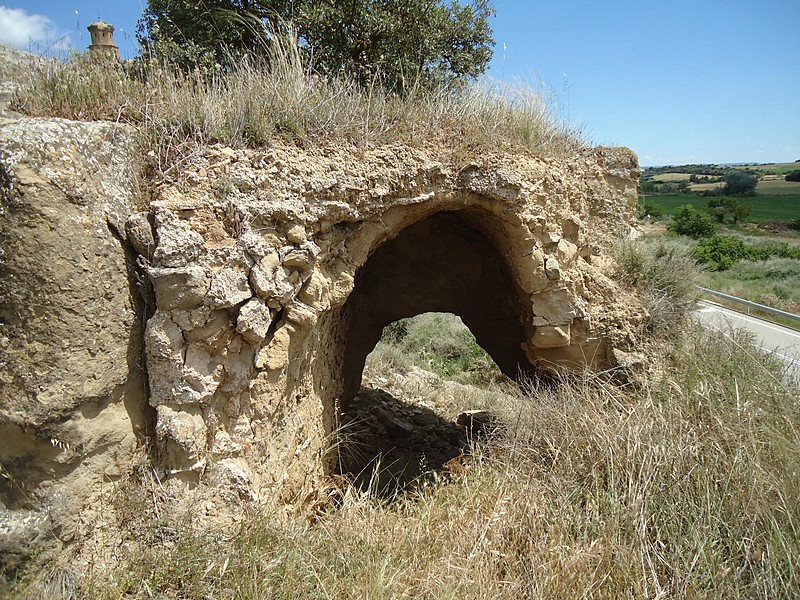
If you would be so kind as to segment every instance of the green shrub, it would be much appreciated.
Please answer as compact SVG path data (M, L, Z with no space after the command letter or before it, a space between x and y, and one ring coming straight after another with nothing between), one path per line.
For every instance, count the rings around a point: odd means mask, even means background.
M436 373L445 378L453 378L478 383L490 382L500 376L499 369L483 348L479 346L471 332L456 315L445 313L426 313L413 317L399 320L385 327L381 339L380 346L392 346L407 357L408 362Z
M741 260L760 261L765 261L773 257L787 259L800 259L800 248L790 246L783 242L776 242L772 241L758 244L747 244L738 237L716 235L708 238L701 239L693 251L694 256L711 271L720 271L728 269Z
M747 247L741 239L730 236L722 236L717 235L707 238L701 239L692 252L698 261L705 264L709 270L716 271L729 269L734 264L740 260L748 257L748 252Z
M668 227L670 231L696 239L713 235L715 231L714 225L710 218L697 210L691 205L687 204L679 207L673 218L673 222Z
M784 177L785 181L787 181L800 182L800 170L794 170L789 173Z
M747 171L738 171L726 175L723 179L725 185L721 192L725 195L754 195L758 181L758 177L754 173Z

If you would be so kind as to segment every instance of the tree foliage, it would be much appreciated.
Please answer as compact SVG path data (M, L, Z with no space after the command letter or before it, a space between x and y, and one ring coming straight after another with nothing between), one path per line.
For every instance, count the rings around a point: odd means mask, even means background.
M755 174L748 171L736 171L723 177L725 185L721 192L725 195L754 195L758 180Z
M186 68L207 67L216 63L225 67L243 53L258 53L266 47L273 32L290 27L295 29L309 64L319 72L335 74L345 71L367 85L378 80L388 88L405 91L418 84L428 85L439 80L473 77L485 71L492 54L493 40L489 19L495 14L489 0L473 0L467 5L457 1L433 0L150 0L139 24L137 36L144 49L159 58L174 60Z
M785 181L800 182L800 170L795 170L786 174L784 178Z
M670 230L681 235L685 235L697 239L713 235L715 231L714 225L710 218L696 209L692 206L687 204L679 207L674 215L672 223L668 226Z
M735 224L747 218L752 213L752 206L745 204L741 204L736 198L729 196L723 197L714 197L708 200L708 208L711 215L720 223L728 221Z

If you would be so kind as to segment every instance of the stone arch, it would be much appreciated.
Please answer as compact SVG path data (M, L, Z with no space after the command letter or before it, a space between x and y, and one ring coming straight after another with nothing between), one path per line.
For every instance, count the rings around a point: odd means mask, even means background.
M365 359L378 341L383 327L399 319L426 312L449 312L459 316L506 375L516 379L520 373L530 374L534 370L523 349L529 334L532 318L520 300L524 293L515 282L511 266L493 238L503 229L496 216L479 208L467 207L462 209L436 212L403 228L393 237L379 244L356 273L354 287L341 313L344 341L342 405L346 404L358 390Z

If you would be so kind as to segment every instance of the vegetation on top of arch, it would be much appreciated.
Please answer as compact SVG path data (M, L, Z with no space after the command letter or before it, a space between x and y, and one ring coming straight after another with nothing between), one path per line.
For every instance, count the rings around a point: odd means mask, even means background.
M259 147L278 137L305 144L346 142L361 145L400 142L415 146L434 147L445 156L467 160L487 151L531 152L543 156L562 156L585 146L582 131L561 119L549 94L523 86L487 80L442 79L426 85L409 85L402 94L385 87L379 72L369 84L347 72L321 74L309 66L294 35L273 33L262 56L244 55L227 67L186 70L166 60L153 58L119 63L89 60L80 54L63 61L32 61L11 106L26 115L84 120L110 120L134 125L140 132L144 153L154 157L151 175L158 177L206 144Z

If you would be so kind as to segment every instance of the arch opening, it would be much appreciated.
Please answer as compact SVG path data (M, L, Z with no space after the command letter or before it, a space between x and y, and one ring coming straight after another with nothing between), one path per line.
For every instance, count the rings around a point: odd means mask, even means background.
M366 358L378 342L384 327L400 319L428 312L450 313L458 315L503 373L515 381L521 376L530 377L537 375L522 347L528 337L526 323L532 322L532 316L525 314L519 301L520 292L514 282L507 262L481 224L482 219L494 218L476 211L461 210L437 213L407 227L375 250L356 275L354 287L342 311L342 320L345 342L342 376L343 389L340 408L344 409L358 391Z
M363 374L363 384L340 417L335 472L350 477L357 486L390 496L397 490L419 482L421 477L451 467L471 452L473 444L492 432L466 425L464 420L494 403L498 389L485 384L513 385L476 341L469 330L457 316L450 313L425 313L391 323L385 328L379 342L367 358Z
M458 317L501 372L513 381L539 375L526 356L523 345L528 338L532 316L525 312L520 301L522 293L514 281L508 262L495 241L499 227L495 216L479 210L462 210L436 213L402 229L397 235L376 248L356 274L353 290L340 313L339 329L342 333L341 388L336 419L345 440L353 436L352 423L366 435L367 456L363 453L351 462L361 466L354 468L338 462L334 469L365 477L364 467L380 468L375 462L386 444L397 446L400 439L408 439L410 450L396 460L407 462L387 469L395 484L403 484L402 478L411 479L423 470L435 470L468 448L467 432L453 420L459 411L473 407L464 404L450 407L456 414L442 414L434 407L412 403L381 386L361 386L366 361L387 326L406 318L425 313L449 313ZM365 422L374 423L373 429L363 427ZM406 468L410 459L420 462Z

